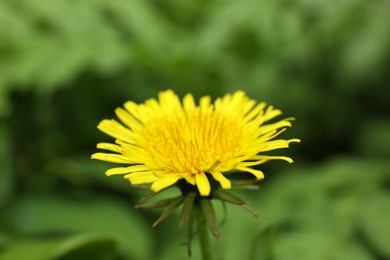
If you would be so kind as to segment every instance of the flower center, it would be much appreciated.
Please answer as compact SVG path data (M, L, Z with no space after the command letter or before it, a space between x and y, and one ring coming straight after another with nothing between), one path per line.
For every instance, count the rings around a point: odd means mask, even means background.
M156 118L144 125L143 138L145 142L144 148L150 155L156 167L161 168L169 172L190 173L194 174L208 171L218 165L222 165L232 159L241 150L240 143L242 136L243 129L239 127L236 122L214 111L203 111L197 110L190 112L185 112L178 114L167 114L161 117Z

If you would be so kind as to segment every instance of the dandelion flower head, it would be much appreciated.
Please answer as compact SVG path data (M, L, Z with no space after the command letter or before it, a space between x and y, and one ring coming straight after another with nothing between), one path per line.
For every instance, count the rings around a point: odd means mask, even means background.
M92 158L119 164L128 165L109 169L105 175L122 174L134 185L149 184L152 191L157 192L174 185L180 180L196 187L201 196L209 196L212 189L210 183L211 178L215 180L222 189L230 189L232 185L226 174L232 171L241 171L250 173L259 180L264 178L263 172L253 167L273 159L281 159L291 163L293 159L283 156L270 156L262 153L276 149L287 148L290 142L299 142L299 139L274 139L290 125L293 118L288 118L268 124L264 124L280 115L282 111L250 99L241 91L218 98L213 103L209 96L201 97L197 105L191 94L186 94L182 100L171 90L159 92L158 99L150 99L141 104L137 104L131 101L127 101L122 108L117 108L115 112L120 121L106 119L100 122L98 129L115 139L115 143L98 143L97 148L106 151L93 154Z

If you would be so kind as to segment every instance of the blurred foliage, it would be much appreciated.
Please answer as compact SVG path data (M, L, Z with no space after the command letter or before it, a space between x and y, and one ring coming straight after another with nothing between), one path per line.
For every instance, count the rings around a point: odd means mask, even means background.
M0 259L187 259L185 247L181 245L185 238L185 230L179 230L177 215L153 230L151 225L160 212L131 209L146 192L133 189L121 178L105 178L104 173L109 164L89 160L97 142L110 139L97 131L96 126L101 119L114 117L114 108L129 99L139 102L156 95L159 90L171 88L181 95L187 92L215 97L242 88L253 99L270 103L298 119L284 136L301 138L302 142L285 152L297 161L292 165L274 162L263 166L267 179L260 184L262 190L242 193L260 213L260 219L255 219L238 207L228 207L228 222L222 227L222 241L214 243L217 259L367 259L380 260L389 259L390 209L390 101L390 31L389 0L314 1L304 0L187 1L95 0L70 1L60 0L2 0L0 7ZM199 259L196 242L193 259ZM217 212L222 219L222 207Z

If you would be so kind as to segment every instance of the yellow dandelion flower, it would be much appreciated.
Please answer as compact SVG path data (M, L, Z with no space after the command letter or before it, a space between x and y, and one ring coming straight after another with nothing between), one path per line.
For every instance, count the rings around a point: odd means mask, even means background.
M291 125L292 117L268 124L264 124L280 115L281 111L263 103L259 103L248 98L243 91L238 91L233 94L228 94L212 102L209 96L202 97L197 106L192 95L188 93L181 101L171 89L159 93L158 100L150 99L142 104L137 104L131 101L126 102L123 108L117 108L115 112L121 123L115 120L103 120L97 128L115 139L115 143L98 143L97 148L109 151L92 154L92 158L115 163L128 164L129 166L109 169L105 175L122 174L134 185L151 184L151 191L158 192L175 184L180 180L196 187L200 195L205 197L210 195L211 189L210 180L214 179L222 189L230 189L232 185L230 180L226 177L226 173L234 170L248 172L252 174L259 180L264 178L263 172L252 167L274 159L280 159L291 163L293 159L282 156L270 156L262 153L276 149L287 148L291 142L299 142L298 139L283 140L275 138Z

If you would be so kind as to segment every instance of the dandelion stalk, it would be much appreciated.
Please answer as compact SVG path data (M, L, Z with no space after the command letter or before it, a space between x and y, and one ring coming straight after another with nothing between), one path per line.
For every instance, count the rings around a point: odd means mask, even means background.
M212 250L211 250L209 234L207 225L206 224L205 216L203 214L201 210L198 210L198 224L200 225L199 236L199 241L201 249L202 257L203 260L211 260L213 259L212 254Z

